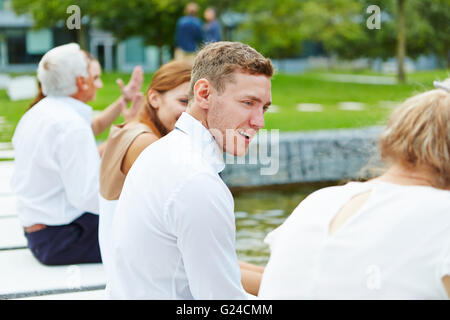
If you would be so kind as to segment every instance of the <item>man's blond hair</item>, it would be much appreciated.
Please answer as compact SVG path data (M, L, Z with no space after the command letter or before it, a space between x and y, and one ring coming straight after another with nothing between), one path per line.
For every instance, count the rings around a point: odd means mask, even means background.
M393 111L386 129L382 134L379 142L381 154L383 161L389 163L398 163L406 168L413 169L419 167L423 167L430 170L433 176L433 186L440 188L448 188L450 185L450 92L443 89L435 89L417 95L410 98ZM450 87L450 78L443 82Z
M234 81L232 76L235 71L256 75L264 75L268 77L272 77L274 71L273 66L270 60L264 57L254 49L247 45L239 42L230 42L222 41L206 45L197 55L194 62L190 84L189 99L191 102L194 95L194 85L198 80L203 78L207 79L218 92L222 93L225 88L225 83Z

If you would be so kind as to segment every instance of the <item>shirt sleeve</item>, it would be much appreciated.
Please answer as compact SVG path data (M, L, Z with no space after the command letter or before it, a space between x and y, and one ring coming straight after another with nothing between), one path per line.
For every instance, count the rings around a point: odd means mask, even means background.
M100 163L100 159L94 136L90 128L82 129L71 130L63 136L57 149L57 157L60 168L60 175L68 200L73 206L81 211L98 214L99 169Z
M232 197L224 184L211 174L201 173L190 178L178 191L169 214L170 218L168 220L177 238L177 243L181 253L191 292L195 299L247 299L248 297L241 284L241 276L235 249L235 228L234 211Z

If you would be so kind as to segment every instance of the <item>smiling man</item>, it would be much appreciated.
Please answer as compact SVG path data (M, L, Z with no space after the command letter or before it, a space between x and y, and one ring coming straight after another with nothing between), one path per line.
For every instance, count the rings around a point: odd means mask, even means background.
M113 223L115 268L108 277L107 292L109 297L115 299L246 299L247 295L242 287L240 271L235 249L235 232L234 203L231 193L218 174L224 169L223 152L244 157L251 140L264 125L264 113L271 102L271 79L273 68L271 62L249 46L234 42L217 42L206 46L199 53L194 63L191 79L188 110L178 120L173 131L144 150L128 173L118 204Z

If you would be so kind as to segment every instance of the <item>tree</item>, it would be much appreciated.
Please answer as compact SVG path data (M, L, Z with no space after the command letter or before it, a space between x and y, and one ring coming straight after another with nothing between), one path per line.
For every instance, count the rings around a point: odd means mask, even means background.
M14 0L13 7L17 14L31 14L35 23L34 28L52 27L63 24L69 16L66 11L70 5L78 5L81 10L82 16L89 18L81 20L85 23L81 29L77 31L77 40L83 48L87 48L86 38L83 38L86 34L85 30L91 25L110 32L119 40L124 40L132 36L138 36L142 37L146 45L155 45L159 47L166 45L173 47L176 22L183 14L184 8L188 1L170 0L75 0ZM203 7L215 2L211 0L201 0L196 2ZM223 7L227 5L228 0L222 0L217 2ZM160 64L163 59L160 53Z
M37 29L49 27L53 27L59 24L64 26L66 19L70 16L67 12L67 8L72 5L78 5L81 9L82 15L96 15L96 9L93 1L87 0L14 0L12 2L14 11L18 14L29 14L33 17L34 24L33 28ZM76 33L77 41L83 49L87 49L87 42L85 29L89 27L88 20L82 19L83 25L81 29L75 29L74 32Z
M160 48L159 61L161 65L162 61L162 52L161 47L165 45L173 47L175 29L177 18L182 15L184 4L179 2L168 0L163 1L153 0L110 0L106 1L97 1L96 4L100 12L95 15L94 23L101 29L112 32L118 40L124 40L132 36L141 36L145 45L155 45Z
M403 83L405 82L404 61L406 53L406 39L405 18L406 20L405 13L405 0L397 0L397 47L398 82Z
M313 42L322 42L328 53L332 54L342 39L355 39L362 36L361 28L355 28L355 20L361 10L360 2L353 0L318 0L314 1L284 0L254 0L246 2L236 9L248 13L248 21L242 24L240 28L242 39L254 46L265 54L277 58L286 58L300 54L304 40L309 40Z
M299 53L301 49L302 41L305 37L301 31L299 20L301 20L300 13L301 5L299 1L293 0L276 0L268 1L263 0L259 1L248 1L235 9L247 14L247 19L238 28L238 40L246 42L260 51L265 55L277 58L285 58Z
M421 16L427 21L431 28L427 43L427 45L430 49L433 52L441 59L446 62L448 68L450 69L450 0L423 0L418 3L418 11L421 12Z

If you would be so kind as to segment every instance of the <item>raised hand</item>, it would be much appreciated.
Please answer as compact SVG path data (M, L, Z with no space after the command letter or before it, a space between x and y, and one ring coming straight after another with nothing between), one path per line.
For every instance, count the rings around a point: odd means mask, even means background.
M134 118L137 114L142 103L144 99L144 94L140 92L137 92L134 96L132 102L131 107L127 109L127 104L125 103L122 104L122 114L126 122L127 122Z
M141 89L143 81L143 70L141 66L136 66L133 70L130 80L126 86L124 84L123 80L120 78L116 80L116 82L119 86L121 90L122 94L125 99L126 103L132 101L134 97Z

